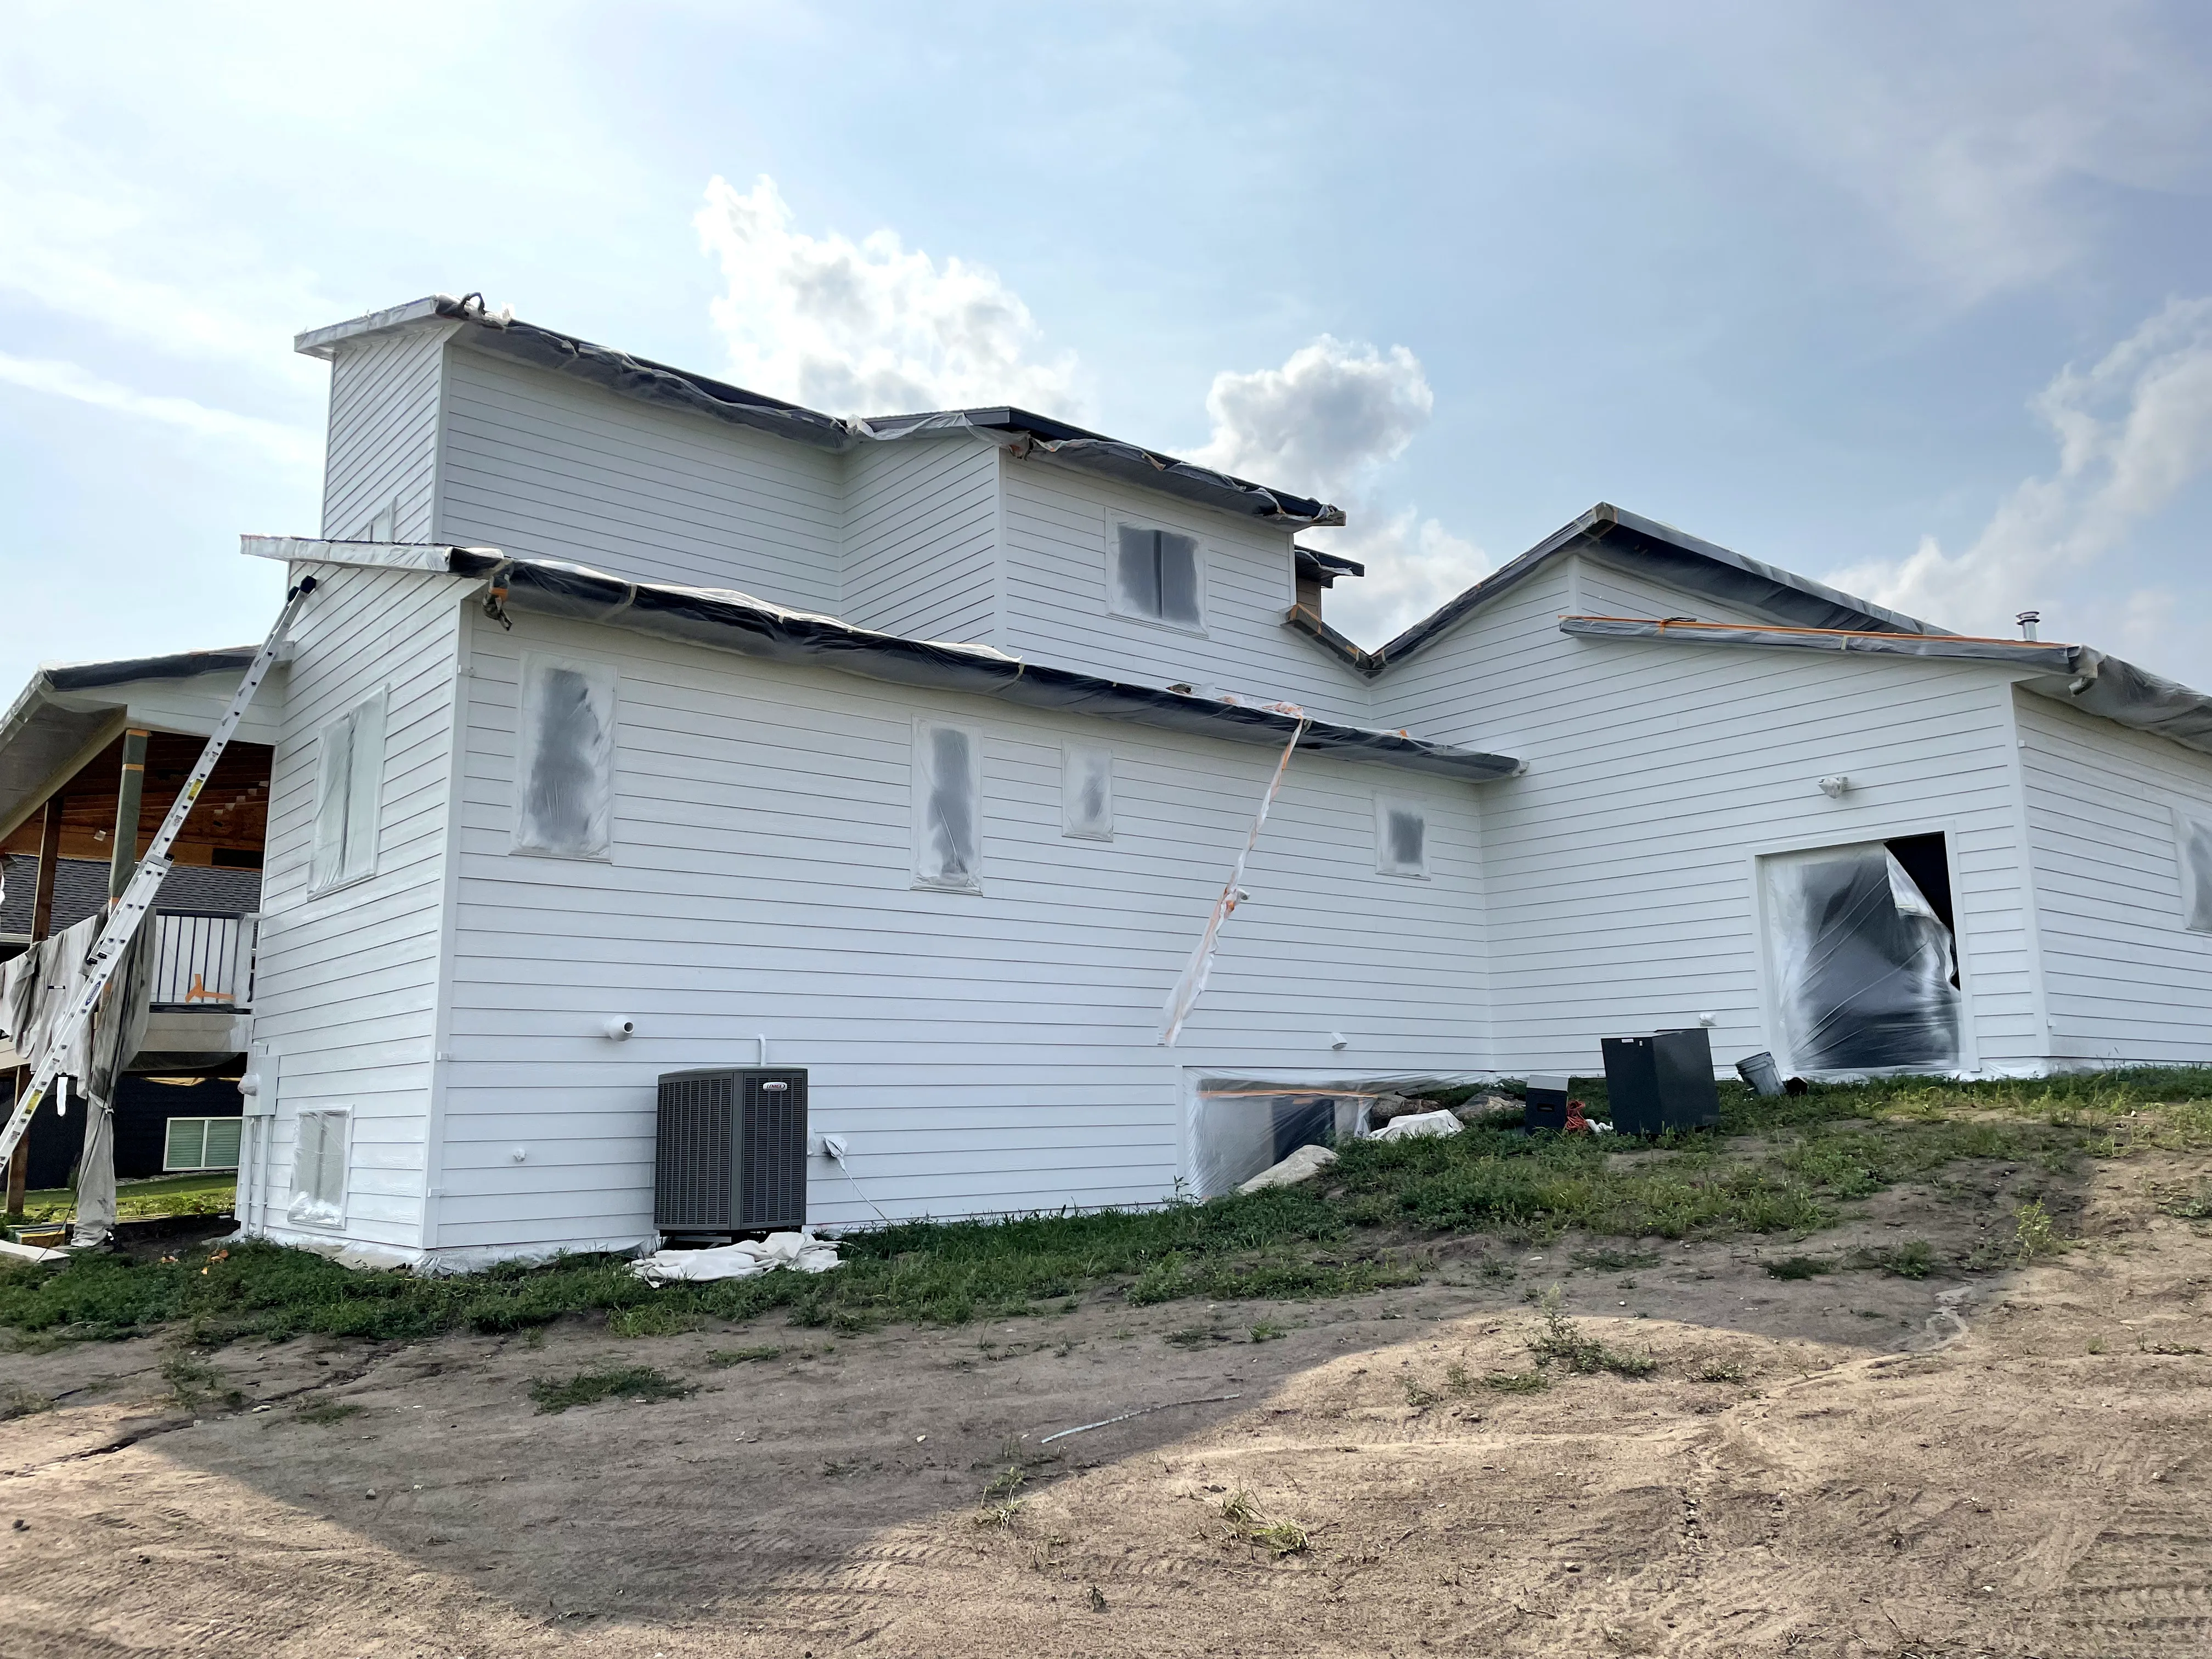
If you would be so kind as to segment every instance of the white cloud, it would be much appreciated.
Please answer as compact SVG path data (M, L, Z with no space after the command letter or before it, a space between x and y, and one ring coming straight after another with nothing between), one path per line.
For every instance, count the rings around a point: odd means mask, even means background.
M1367 576L1340 580L1330 592L1326 610L1332 625L1368 645L1387 639L1473 582L1489 567L1482 550L1412 507L1385 507L1381 473L1405 451L1431 417L1435 398L1419 360L1403 345L1381 352L1324 335L1293 353L1280 368L1217 374L1206 400L1213 428L1208 443L1191 459L1242 477L1327 499L1346 508L1349 523L1343 530L1306 532L1300 539L1366 563Z
M713 319L726 338L736 380L750 388L837 414L887 414L1006 403L1064 416L1079 407L1073 355L1045 353L1041 331L1024 303L990 269L951 257L940 264L884 228L855 242L838 234L814 237L792 229L793 215L772 179L763 175L748 195L715 177L695 221L704 249L719 258L728 287L712 304Z
M2132 531L2212 467L2212 298L2171 301L2092 368L2063 369L2030 404L2057 441L2057 465L2047 475L2024 480L2006 497L1972 546L1949 555L1930 537L1905 559L1863 564L1832 576L1837 585L1944 627L1979 633L2009 633L2017 610L2051 607L2060 585L2091 571L2121 548ZM2098 599L2091 608L2141 636L2145 623L2142 607ZM2079 637L2058 617L2050 617L2045 637Z
M245 444L291 465L311 466L319 464L322 443L319 434L283 426L276 422L210 407L180 397L149 394L103 380L73 363L52 360L27 359L0 352L0 382L166 424L205 437Z

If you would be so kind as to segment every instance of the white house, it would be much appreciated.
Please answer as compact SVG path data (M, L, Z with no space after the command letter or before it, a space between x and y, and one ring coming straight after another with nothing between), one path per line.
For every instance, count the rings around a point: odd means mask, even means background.
M1721 1063L1765 1048L1796 1070L2009 1073L2212 1057L2212 701L2072 644L1961 639L1610 507L1596 508L1376 653L1359 651L1320 619L1325 586L1358 569L1294 544L1336 510L1007 408L841 422L438 297L301 336L333 368L324 521L315 539L246 538L319 582L254 715L268 769L263 912L251 1010L233 1030L276 1109L249 1136L240 1219L268 1236L408 1261L634 1246L651 1235L655 1081L664 1072L764 1061L806 1070L813 1127L844 1152L810 1159L809 1215L822 1224L1150 1201L1231 1175L1248 1101L1389 1079L1597 1071L1599 1036L1706 1024ZM202 655L116 668L96 689L36 680L0 729L0 847L19 851L39 812L126 723L188 737L210 722L227 672ZM1206 988L1169 1047L1162 1015L1294 738Z

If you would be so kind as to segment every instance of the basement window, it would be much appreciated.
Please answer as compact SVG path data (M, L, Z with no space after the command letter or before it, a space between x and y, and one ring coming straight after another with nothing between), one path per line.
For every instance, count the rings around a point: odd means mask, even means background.
M318 774L310 892L321 892L365 878L375 871L386 724L386 694L382 688L322 727L318 737Z
M1376 869L1381 874L1418 879L1428 879L1425 809L1414 802L1378 798L1376 807Z
M1114 608L1125 614L1195 630L1202 626L1202 575L1197 541L1194 538L1170 531L1125 523L1118 525L1113 584Z
M1952 892L1944 836L1934 834L1844 846L1762 860L1771 956L1775 973L1782 1036L1792 1067L1814 1073L1954 1069L1960 1062L1963 1000L1957 965Z
M172 1117L166 1121L163 1168L165 1172L238 1169L242 1121L239 1116L216 1117Z
M318 1226L340 1226L344 1219L350 1112L343 1109L303 1111L298 1115L292 1186L294 1194L288 1210L289 1219L297 1224Z
M2175 817L2180 878L2181 910L2184 926L2188 931L2212 933L2212 817L2198 817L2177 808Z
M1101 746L1069 744L1063 750L1063 835L1068 837L1111 841L1114 834L1113 757L1111 750Z
M518 730L518 769L513 852L531 855L583 860L605 860L611 857L617 672L611 665L527 652L523 656Z
M925 890L981 892L981 747L980 733L970 727L927 721L917 721L913 779L914 885Z

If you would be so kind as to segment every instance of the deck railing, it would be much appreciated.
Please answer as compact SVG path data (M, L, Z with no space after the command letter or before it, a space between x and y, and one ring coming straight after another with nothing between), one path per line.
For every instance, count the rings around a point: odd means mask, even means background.
M155 912L155 958L150 1001L152 1008L166 1011L242 1012L251 1007L256 916L222 913L165 910Z

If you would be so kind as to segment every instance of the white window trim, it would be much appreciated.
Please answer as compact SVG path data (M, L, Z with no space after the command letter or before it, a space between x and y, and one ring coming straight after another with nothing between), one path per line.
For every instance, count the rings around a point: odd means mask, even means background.
M1190 528L1128 514L1108 512L1103 541L1105 592L1109 611L1118 618L1188 637L1207 638L1210 618L1210 549L1206 538ZM1174 534L1191 539L1200 621L1195 627L1129 609L1121 603L1118 568L1120 553L1119 532L1122 526Z
M508 850L509 855L573 862L613 863L617 835L618 736L621 712L621 676L612 663L552 652L526 650L520 655L515 695L515 731L512 812ZM592 680L607 679L609 734L607 845L595 853L568 853L522 845L523 814L522 794L525 786L526 764L523 718L532 673L540 666L568 668Z
M1109 842L1115 840L1116 767L1114 751L1108 744L1070 742L1062 744L1062 838ZM1070 785L1078 754L1103 755L1106 766L1107 788L1105 807L1106 827L1103 830L1077 826L1073 816Z
M337 714L324 721L316 732L316 755L313 775L315 812L311 823L308 880L309 896L321 896L369 881L377 872L380 859L382 795L387 746L389 713L388 688L380 685ZM367 863L349 875L342 858L337 875L319 885L314 878L315 848L313 825L319 823L328 733L340 720L357 717L373 707L377 711L376 784L369 813ZM357 748L349 743L347 792L351 796Z
M981 896L984 889L985 841L983 735L981 727L963 720L924 715L915 718L911 753L911 822L912 887L918 890ZM975 848L971 878L964 882L949 880L927 872L923 866L923 850L927 842L928 792L925 785L930 769L927 750L930 732L946 729L961 731L968 736L971 787L975 817Z
M2194 892L2195 882L2191 872L2188 848L2193 831L2201 830L2212 836L2212 807L2193 802L2176 801L2172 804L2179 884L2178 901L2179 918L2182 930L2202 937L2212 935L2212 929L2194 925L2191 898L2203 896Z
M1378 794L1374 799L1375 866L1377 874L1395 879L1427 881L1433 880L1431 854L1433 827L1431 811L1426 803L1406 796ZM1423 825L1421 867L1417 871L1392 868L1389 856L1389 816L1393 810L1413 812L1419 817Z
M346 1224L351 1173L350 1141L354 1116L351 1108L305 1108L295 1115L293 1161L290 1176L290 1198L285 1214L290 1225L323 1231L342 1231ZM305 1120L310 1117L336 1118L343 1121L340 1133L339 1182L335 1216L310 1215L301 1212L300 1201L305 1195L298 1187L300 1148L305 1134Z

